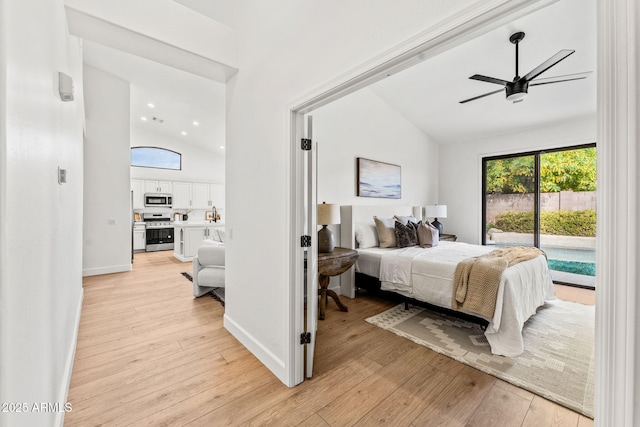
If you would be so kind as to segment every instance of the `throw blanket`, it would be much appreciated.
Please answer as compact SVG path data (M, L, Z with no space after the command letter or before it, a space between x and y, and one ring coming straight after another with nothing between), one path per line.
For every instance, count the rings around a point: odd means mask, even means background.
M467 259L458 263L455 270L452 294L452 309L463 310L481 315L487 318L492 318L495 311L496 301L502 274L506 268L518 263L536 258L545 253L536 248L520 246L516 247L505 247L494 250L488 254Z

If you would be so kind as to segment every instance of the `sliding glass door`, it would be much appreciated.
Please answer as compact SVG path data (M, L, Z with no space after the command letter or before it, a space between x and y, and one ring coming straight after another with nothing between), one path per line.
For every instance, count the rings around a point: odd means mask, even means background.
M540 247L546 253L554 281L591 287L595 286L595 276L596 152L595 144L576 147L483 158L483 225L485 232L483 239L484 245L507 246L520 245Z

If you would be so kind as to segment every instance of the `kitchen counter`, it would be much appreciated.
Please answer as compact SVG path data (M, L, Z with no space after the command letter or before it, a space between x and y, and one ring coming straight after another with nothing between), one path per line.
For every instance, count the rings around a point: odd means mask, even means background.
M174 228L179 227L224 227L225 224L221 222L217 222L202 220L191 220L187 221L173 221Z
M219 240L220 236L218 229L223 235L225 224L221 222L211 222L204 220L193 220L191 221L173 221L175 239L174 244L174 257L183 262L191 261L197 254L197 250L203 244L203 240Z

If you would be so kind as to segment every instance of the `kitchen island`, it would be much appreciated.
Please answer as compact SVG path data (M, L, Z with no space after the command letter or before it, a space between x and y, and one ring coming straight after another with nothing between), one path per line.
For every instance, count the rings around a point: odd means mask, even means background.
M201 221L174 221L173 225L175 238L174 243L174 257L183 262L189 262L197 255L197 251L205 239L220 241L224 241L224 233L225 227L224 223L218 222L200 220Z

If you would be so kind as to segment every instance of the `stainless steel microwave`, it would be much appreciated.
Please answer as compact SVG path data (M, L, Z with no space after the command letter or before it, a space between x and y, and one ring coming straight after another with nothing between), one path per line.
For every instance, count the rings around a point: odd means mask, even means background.
M145 207L171 207L172 203L172 198L171 194L157 193L146 193L144 196L144 203Z

